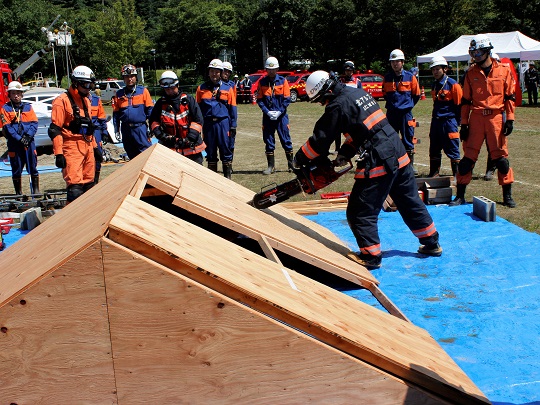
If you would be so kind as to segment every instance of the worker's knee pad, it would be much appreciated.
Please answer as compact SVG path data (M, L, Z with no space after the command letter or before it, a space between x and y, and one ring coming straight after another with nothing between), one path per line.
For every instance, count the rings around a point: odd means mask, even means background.
M83 185L81 184L74 184L67 187L67 202L71 202L73 201L84 193Z
M460 160L460 161L458 165L458 173L463 176L470 172L471 172L475 165L475 163L472 159L465 157Z
M506 157L502 157L500 158L495 160L494 162L499 172L504 175L508 174L508 173L510 169L510 165L509 161Z

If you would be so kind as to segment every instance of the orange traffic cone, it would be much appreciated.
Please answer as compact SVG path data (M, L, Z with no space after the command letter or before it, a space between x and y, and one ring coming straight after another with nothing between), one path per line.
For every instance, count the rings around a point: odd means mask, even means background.
M257 103L257 97L255 93L253 93L252 96L251 104L254 105L258 104Z
M421 90L421 98L419 99L424 100L426 99L425 90L424 92L424 88L422 85Z

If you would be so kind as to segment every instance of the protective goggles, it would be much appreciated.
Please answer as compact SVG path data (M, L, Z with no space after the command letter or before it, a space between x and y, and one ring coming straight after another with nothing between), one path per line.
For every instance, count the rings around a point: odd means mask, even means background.
M168 79L163 79L159 81L161 87L163 88L167 88L176 86L178 83L178 81L174 79L166 78Z
M79 86L85 89L92 89L93 87L93 83L91 82L84 82L78 81L78 86Z
M470 50L469 53L471 57L480 57L484 55L489 52L489 49L478 49L474 50Z

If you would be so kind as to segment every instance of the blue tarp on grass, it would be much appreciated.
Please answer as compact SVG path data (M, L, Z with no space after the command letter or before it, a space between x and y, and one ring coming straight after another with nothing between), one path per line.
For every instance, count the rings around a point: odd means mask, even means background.
M380 214L379 223L383 260L382 267L372 272L380 282L380 288L414 324L427 330L432 336L494 404L540 404L540 235L528 232L499 217L493 222L485 222L472 215L472 203L452 208L445 205L428 207L441 237L440 241L444 251L440 258L426 257L417 253L418 242L403 222L398 212ZM358 248L347 223L344 211L307 216L313 221L325 226L357 252ZM379 304L364 290L349 290L344 293L380 308Z

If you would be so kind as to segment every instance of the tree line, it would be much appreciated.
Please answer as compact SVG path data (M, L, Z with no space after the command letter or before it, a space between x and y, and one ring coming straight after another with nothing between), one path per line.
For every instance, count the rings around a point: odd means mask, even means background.
M227 51L237 72L251 72L263 67L262 37L266 38L268 54L278 57L282 68L289 69L291 60L312 60L314 67L341 70L342 60L353 60L360 69L370 69L383 74L388 66L388 55L393 48L401 48L405 53L408 67L413 66L416 56L434 51L464 34L520 30L524 34L536 39L540 38L540 0L483 0L426 0L421 2L413 0L339 0L228 0L29 0L0 0L3 11L0 15L2 34L0 44L0 58L6 59L14 69L47 42L40 27L48 27L58 14L74 30L73 45L69 49L69 61L71 65L86 64L94 70L98 78L118 77L120 67L127 62L149 69L166 67L183 68L188 67L199 76L204 74L208 61ZM39 71L46 75L54 73L50 53L31 68L25 77ZM66 66L65 51L56 49L57 65Z

